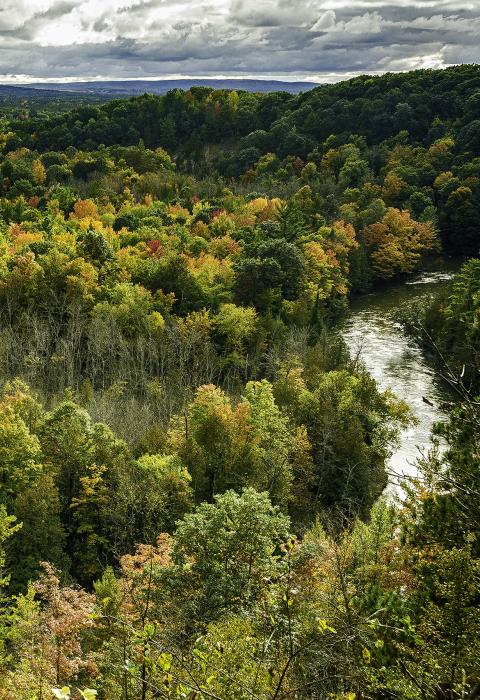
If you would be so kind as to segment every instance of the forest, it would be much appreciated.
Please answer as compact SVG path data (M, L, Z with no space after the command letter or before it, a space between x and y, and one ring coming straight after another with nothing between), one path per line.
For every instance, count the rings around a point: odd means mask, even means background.
M244 92L200 87L102 102L97 96L7 96L0 110L0 700L394 700L475 700L480 690L480 66L464 65L453 68L361 77L298 94ZM338 333L352 299L410 277L440 255L459 264L452 282L426 304L398 309L399 321L449 387L448 420L435 426L431 449L418 451L417 474L403 481L400 496L388 495L389 461L401 433L416 421L406 397L383 390Z

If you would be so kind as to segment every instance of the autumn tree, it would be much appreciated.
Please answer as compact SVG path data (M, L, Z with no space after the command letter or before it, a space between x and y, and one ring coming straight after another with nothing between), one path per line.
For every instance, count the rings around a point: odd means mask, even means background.
M367 226L362 233L362 238L370 255L373 269L377 276L384 279L388 279L399 273L408 273L414 271L417 267L423 254L437 249L437 241L435 231L431 224L414 221L408 211L401 211L390 207L381 221Z

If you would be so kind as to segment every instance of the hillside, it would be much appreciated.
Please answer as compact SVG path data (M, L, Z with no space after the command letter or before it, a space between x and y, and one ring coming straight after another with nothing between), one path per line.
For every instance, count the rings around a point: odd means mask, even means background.
M32 86L22 86L4 85L0 85L0 97L24 98L29 97L57 97L60 92L53 88L49 88L41 91Z
M426 70L375 77L364 76L336 84L321 86L297 96L280 93L261 94L196 87L186 91L175 89L164 96L145 95L141 97L114 101L95 109L74 111L69 115L15 126L26 140L31 130L39 134L38 147L45 149L64 148L71 144L83 148L112 143L132 145L143 139L146 146L180 150L187 150L229 137L238 139L251 135L250 139L241 143L258 150L261 154L271 150L304 157L321 141L333 134L339 138L345 138L352 133L364 136L369 144L376 144L406 129L414 142L431 143L442 130L453 129L461 134L474 155L478 155L478 138L465 127L479 118L480 66L461 66L441 71Z

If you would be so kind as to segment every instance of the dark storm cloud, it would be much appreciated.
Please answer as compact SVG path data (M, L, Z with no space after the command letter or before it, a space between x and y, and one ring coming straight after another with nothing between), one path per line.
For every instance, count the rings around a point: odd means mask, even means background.
M360 73L447 65L455 63L480 61L480 2L449 0L389 0L241 0L119 0L85 1L17 0L0 8L0 74L38 79L97 77L119 78L171 75L268 75L331 78Z

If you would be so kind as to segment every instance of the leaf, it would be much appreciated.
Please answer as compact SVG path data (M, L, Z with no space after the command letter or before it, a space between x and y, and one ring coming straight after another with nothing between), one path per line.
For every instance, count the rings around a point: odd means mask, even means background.
M155 625L151 623L147 623L144 628L143 633L146 638L153 637L155 634Z
M124 666L124 670L128 672L130 675L134 676L136 673L136 666L132 661L127 659L125 662Z
M366 648L364 647L362 650L362 655L364 660L366 664L370 664L371 660L371 655L370 651Z
M201 651L197 648L194 648L192 652L194 656L195 656L199 659L205 662L207 661L207 657L206 654Z
M96 690L92 689L86 689L80 692L84 700L95 700L98 694Z
M70 687L66 686L60 689L58 688L52 688L52 692L55 697L59 700L70 700Z
M157 663L160 668L163 672L167 672L170 670L172 663L172 658L171 654L166 653L162 653L157 659Z
M336 631L333 627L329 626L326 620L324 619L319 619L317 623L318 624L318 628L321 633L331 632L332 633L336 633Z

